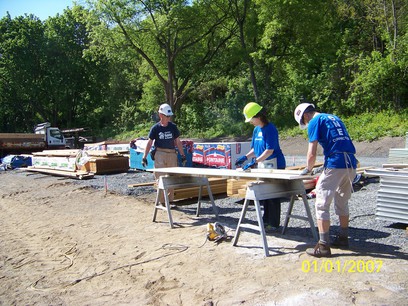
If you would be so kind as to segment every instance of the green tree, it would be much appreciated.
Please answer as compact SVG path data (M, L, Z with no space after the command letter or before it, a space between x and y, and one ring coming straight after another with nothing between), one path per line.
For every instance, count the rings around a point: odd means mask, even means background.
M36 111L36 107L40 102L38 99L42 85L42 76L45 72L44 61L44 52L46 44L44 37L44 27L42 23L39 19L32 15L21 16L13 19L9 15L0 20L0 107L1 111L0 114L1 130L5 132L15 131L24 132L32 132L34 126L39 118Z
M93 8L111 31L110 38L117 40L119 45L123 45L125 40L127 46L137 52L149 66L160 83L163 89L163 97L156 97L161 101L166 100L173 108L176 113L188 95L200 81L197 77L200 71L211 61L215 54L219 51L232 35L231 29L225 28L224 21L228 18L228 13L218 8L220 4L225 5L221 0L211 1L194 1L190 3L184 0L172 1L132 1L122 0L116 1L100 0L98 1L91 1ZM94 35L102 39L94 42L102 45L106 36Z

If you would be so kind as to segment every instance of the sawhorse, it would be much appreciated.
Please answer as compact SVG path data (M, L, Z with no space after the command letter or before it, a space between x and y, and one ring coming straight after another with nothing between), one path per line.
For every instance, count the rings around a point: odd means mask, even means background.
M277 180L275 181L264 181L254 182L247 186L245 199L235 235L233 241L233 246L237 245L242 229L247 228L259 231L261 235L264 252L267 258L269 255L269 251L261 210L260 200L263 200L275 198L289 197L291 198L288 210L285 219L284 226L282 230L283 235L289 222L290 218L295 218L309 221L313 237L317 240L318 238L317 233L306 196L304 186L302 180ZM307 217L302 216L292 215L292 208L297 195L302 195L303 202L306 211ZM251 199L254 203L258 225L248 224L243 223Z
M201 201L203 187L207 188L208 193L212 206L214 212L216 217L218 218L218 210L215 204L209 182L207 177L181 176L160 176L158 184L153 219L155 223L158 210L163 210L167 211L170 227L174 228L169 198L168 195L168 190L171 189L191 187L199 187L198 201L197 204L196 216L198 217L199 215L202 199ZM161 191L164 195L165 201L165 206L162 206L159 202L159 197Z

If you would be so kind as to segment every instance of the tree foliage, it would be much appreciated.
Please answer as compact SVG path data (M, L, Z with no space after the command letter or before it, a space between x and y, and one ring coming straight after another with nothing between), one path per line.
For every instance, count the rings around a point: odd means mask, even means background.
M408 25L407 6L404 0L303 1L299 0L197 0L193 1L173 0L89 0L86 7L76 6L44 21L32 15L19 16L13 19L6 15L0 21L0 131L30 131L33 125L44 120L61 127L90 126L104 136L145 134L151 124L152 113L165 101L171 104L176 115L175 119L184 134L191 137L230 136L250 135L251 127L243 122L242 109L247 102L256 101L265 106L272 120L280 129L295 126L293 110L300 99L306 98L316 104L319 109L350 118L369 112L397 112L408 108Z

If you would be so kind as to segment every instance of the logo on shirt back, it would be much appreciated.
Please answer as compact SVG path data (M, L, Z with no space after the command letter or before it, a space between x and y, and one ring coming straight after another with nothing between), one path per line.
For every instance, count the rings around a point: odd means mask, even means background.
M158 136L160 140L161 139L172 139L173 137L172 132L168 131L164 132L159 132Z
M333 125L327 127L330 129L330 133L333 139L332 141L335 142L345 140L350 140L342 125L336 118L332 116L328 116L328 118L332 121L328 121Z

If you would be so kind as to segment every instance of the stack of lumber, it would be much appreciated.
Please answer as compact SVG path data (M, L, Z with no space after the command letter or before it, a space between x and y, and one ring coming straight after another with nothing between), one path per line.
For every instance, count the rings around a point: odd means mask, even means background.
M32 154L32 165L25 170L32 172L36 172L59 176L61 176L79 179L93 178L93 173L89 173L89 171L78 169L77 162L80 150L73 150L45 150L41 152L36 152Z
M123 172L127 172L129 168L129 158L115 151L94 151L85 151L88 156L88 160L80 169L91 172L95 174L103 174Z
M226 178L210 177L208 178L211 190L211 191L213 195L226 193L227 189L227 180ZM189 187L185 188L178 188L174 190L174 200L176 200L192 198L198 197L200 187ZM208 196L208 192L206 187L202 187L202 196Z
M245 197L246 188L247 184L254 181L254 179L248 178L242 178L240 179L228 179L227 182L227 195L231 197Z
M86 178L93 177L94 174L104 174L118 172L126 172L129 167L129 159L117 152L111 151L83 151L76 149L70 149L66 150L45 150L41 152L32 153L32 166L27 169L28 171L39 172L63 176L78 178Z

